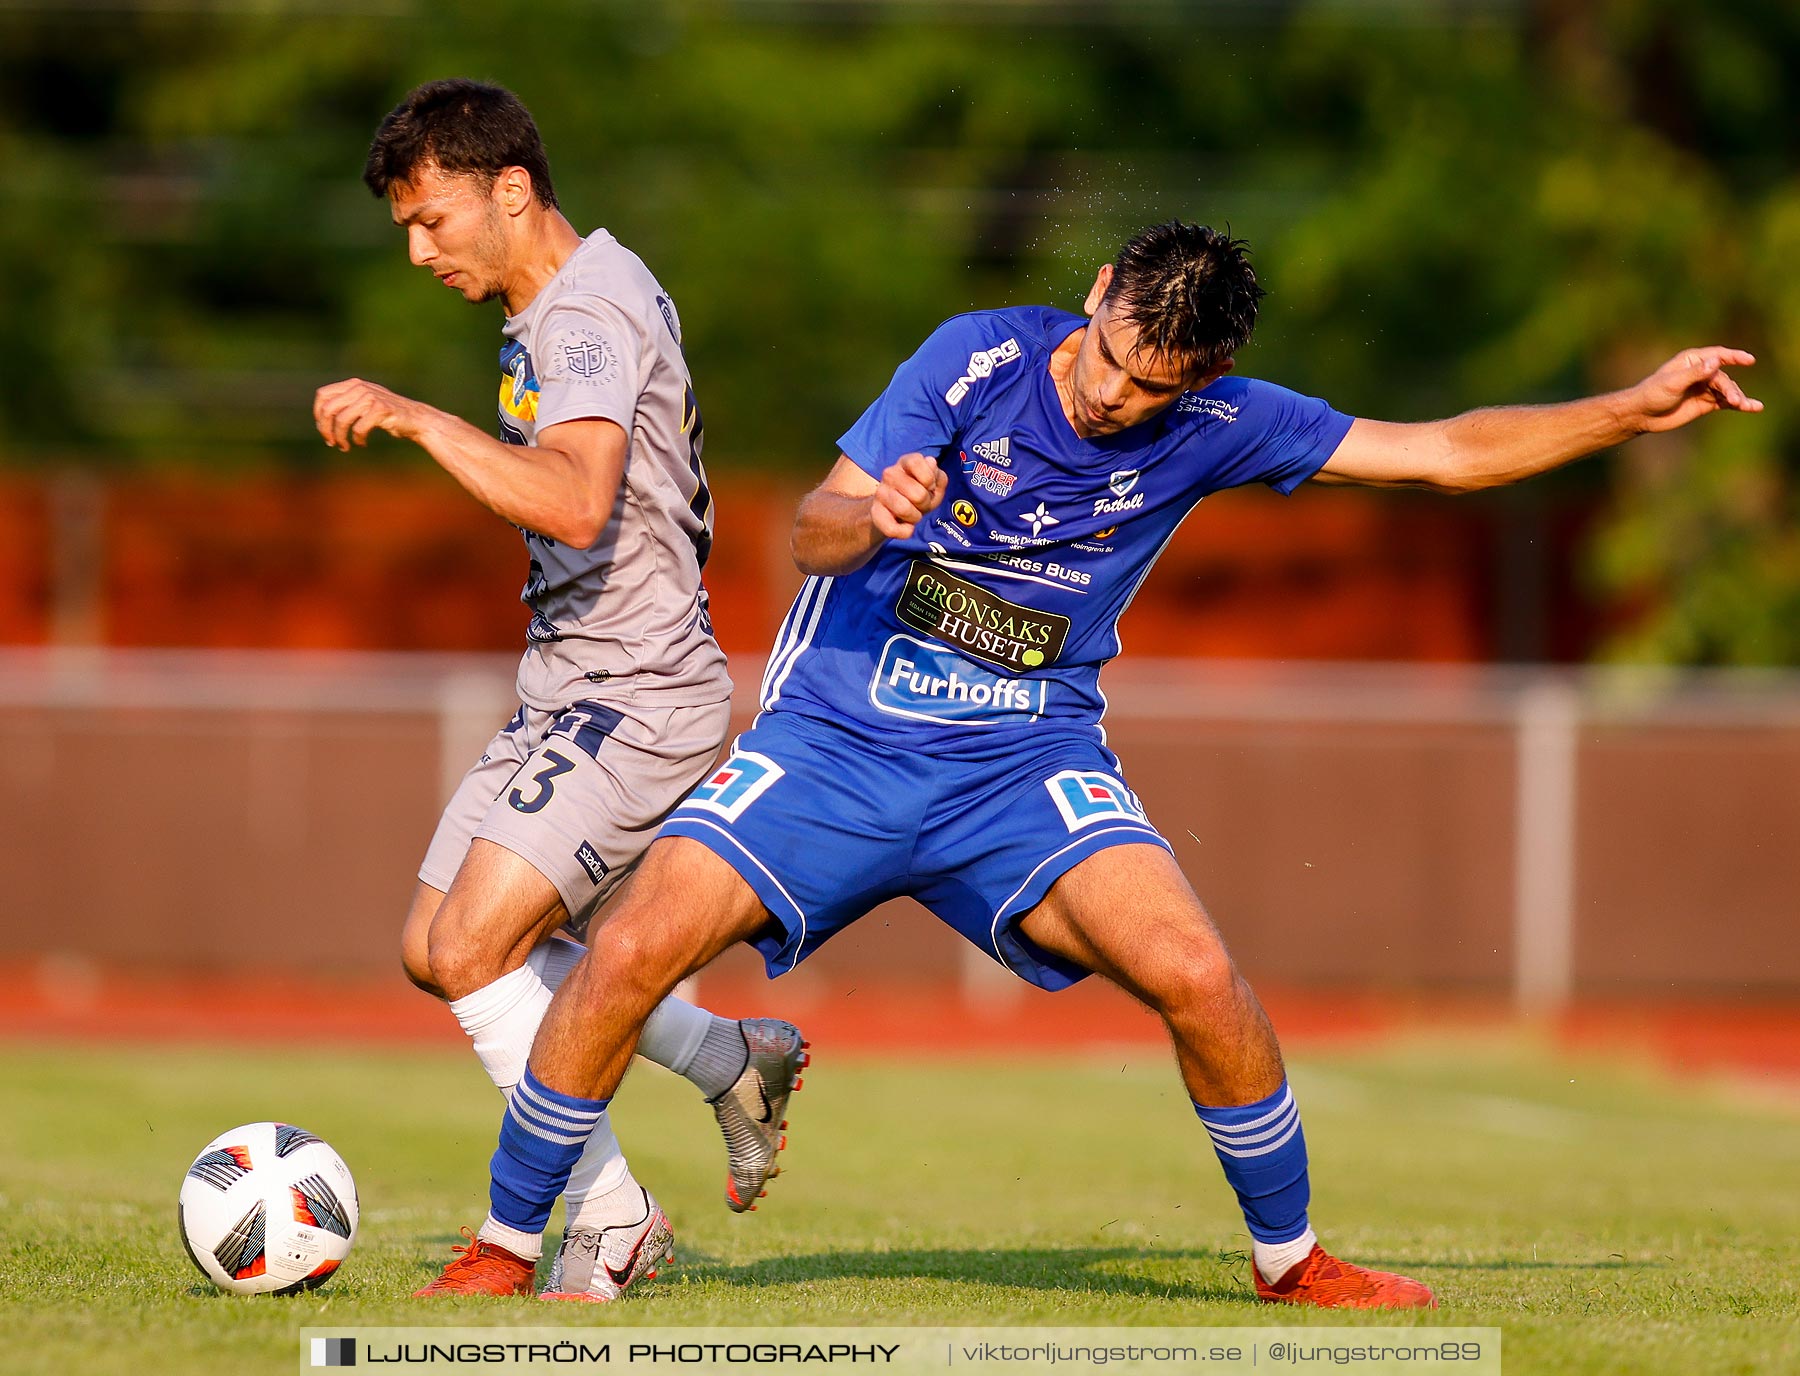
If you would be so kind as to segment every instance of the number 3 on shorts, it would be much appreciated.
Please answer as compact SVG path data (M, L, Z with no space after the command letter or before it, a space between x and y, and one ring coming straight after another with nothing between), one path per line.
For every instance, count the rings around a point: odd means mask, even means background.
M543 758L549 763L531 779L539 787L533 797L526 799L520 787L512 789L508 798L510 805L519 812L530 814L540 811L552 798L554 791L554 780L576 768L574 762L553 750L546 750Z

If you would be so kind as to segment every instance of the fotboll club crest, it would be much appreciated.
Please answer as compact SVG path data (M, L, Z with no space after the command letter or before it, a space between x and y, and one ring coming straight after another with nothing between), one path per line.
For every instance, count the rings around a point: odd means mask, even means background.
M1136 486L1140 476L1140 470L1115 470L1110 476L1108 485L1115 497L1124 497Z

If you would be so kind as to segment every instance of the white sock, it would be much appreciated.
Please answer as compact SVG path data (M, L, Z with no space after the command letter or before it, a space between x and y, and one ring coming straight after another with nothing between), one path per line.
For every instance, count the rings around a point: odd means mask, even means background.
M1316 1235L1310 1227L1300 1237L1284 1243L1272 1244L1253 1240L1253 1259L1257 1270L1266 1282L1273 1284L1308 1256L1316 1241Z
M713 1023L712 1014L671 994L651 1012L640 1035L636 1053L679 1074L686 1074ZM569 940L554 937L534 948L526 963L537 970L544 985L554 994L570 972L586 956L586 948Z
M491 1213L476 1233L479 1239L502 1247L523 1259L535 1262L541 1257L543 1249L542 1235L522 1232L497 1221Z
M474 992L449 1003L450 1009L471 1039L478 1059L503 1095L508 1094L523 1076L535 1035L553 996L536 968L529 962Z
M547 988L554 994L561 986L568 975L587 955L586 947L574 941L554 936L539 944L528 956L526 963L536 970Z
M581 1196L576 1195L575 1186L587 1161L586 1156L571 1177L570 1187L564 1196L567 1208L566 1227L602 1228L610 1225L637 1221L644 1216L643 1189L631 1175L623 1157L616 1154Z
M638 1054L679 1074L686 1074L713 1021L713 1014L670 994L654 1009L644 1025L637 1046Z

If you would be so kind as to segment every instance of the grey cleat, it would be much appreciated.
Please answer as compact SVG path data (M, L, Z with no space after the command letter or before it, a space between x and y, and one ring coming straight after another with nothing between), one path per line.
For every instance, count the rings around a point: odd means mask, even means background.
M641 1188L644 1216L632 1222L595 1229L571 1227L565 1233L540 1299L602 1303L617 1299L632 1283L653 1278L661 1265L673 1259L673 1232L666 1215L650 1194Z
M725 1192L727 1206L735 1212L754 1210L768 1180L780 1173L775 1157L786 1146L786 1109L790 1094L803 1085L799 1073L811 1060L800 1030L788 1022L770 1018L749 1018L738 1023L749 1055L745 1070L727 1091L711 1102L728 1148L728 1177Z

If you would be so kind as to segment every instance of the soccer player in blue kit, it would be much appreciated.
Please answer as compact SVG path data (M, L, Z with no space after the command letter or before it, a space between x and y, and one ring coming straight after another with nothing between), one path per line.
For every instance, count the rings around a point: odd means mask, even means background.
M544 1016L525 1077L533 1109L508 1108L493 1161L490 1228L539 1234L589 1128L601 1120L648 1014L679 981L737 941L750 941L779 976L883 900L908 894L1020 978L1054 991L1097 971L1142 1000L1166 1021L1184 1085L1252 1235L1256 1294L1261 1300L1363 1309L1434 1306L1425 1284L1341 1261L1320 1247L1309 1224L1306 1143L1272 1026L1105 743L1099 669L1120 650L1116 622L1180 521L1209 493L1258 482L1289 494L1304 480L1467 491L1519 480L1650 431L1674 429L1714 410L1760 411L1724 369L1754 360L1727 348L1687 349L1630 389L1561 405L1487 409L1428 424L1358 420L1275 385L1230 375L1263 295L1240 240L1174 221L1138 233L1096 277L1082 317L1044 306L973 312L941 324L846 435L834 471L800 505L791 546L806 579L772 651L755 725L666 822L631 884Z

